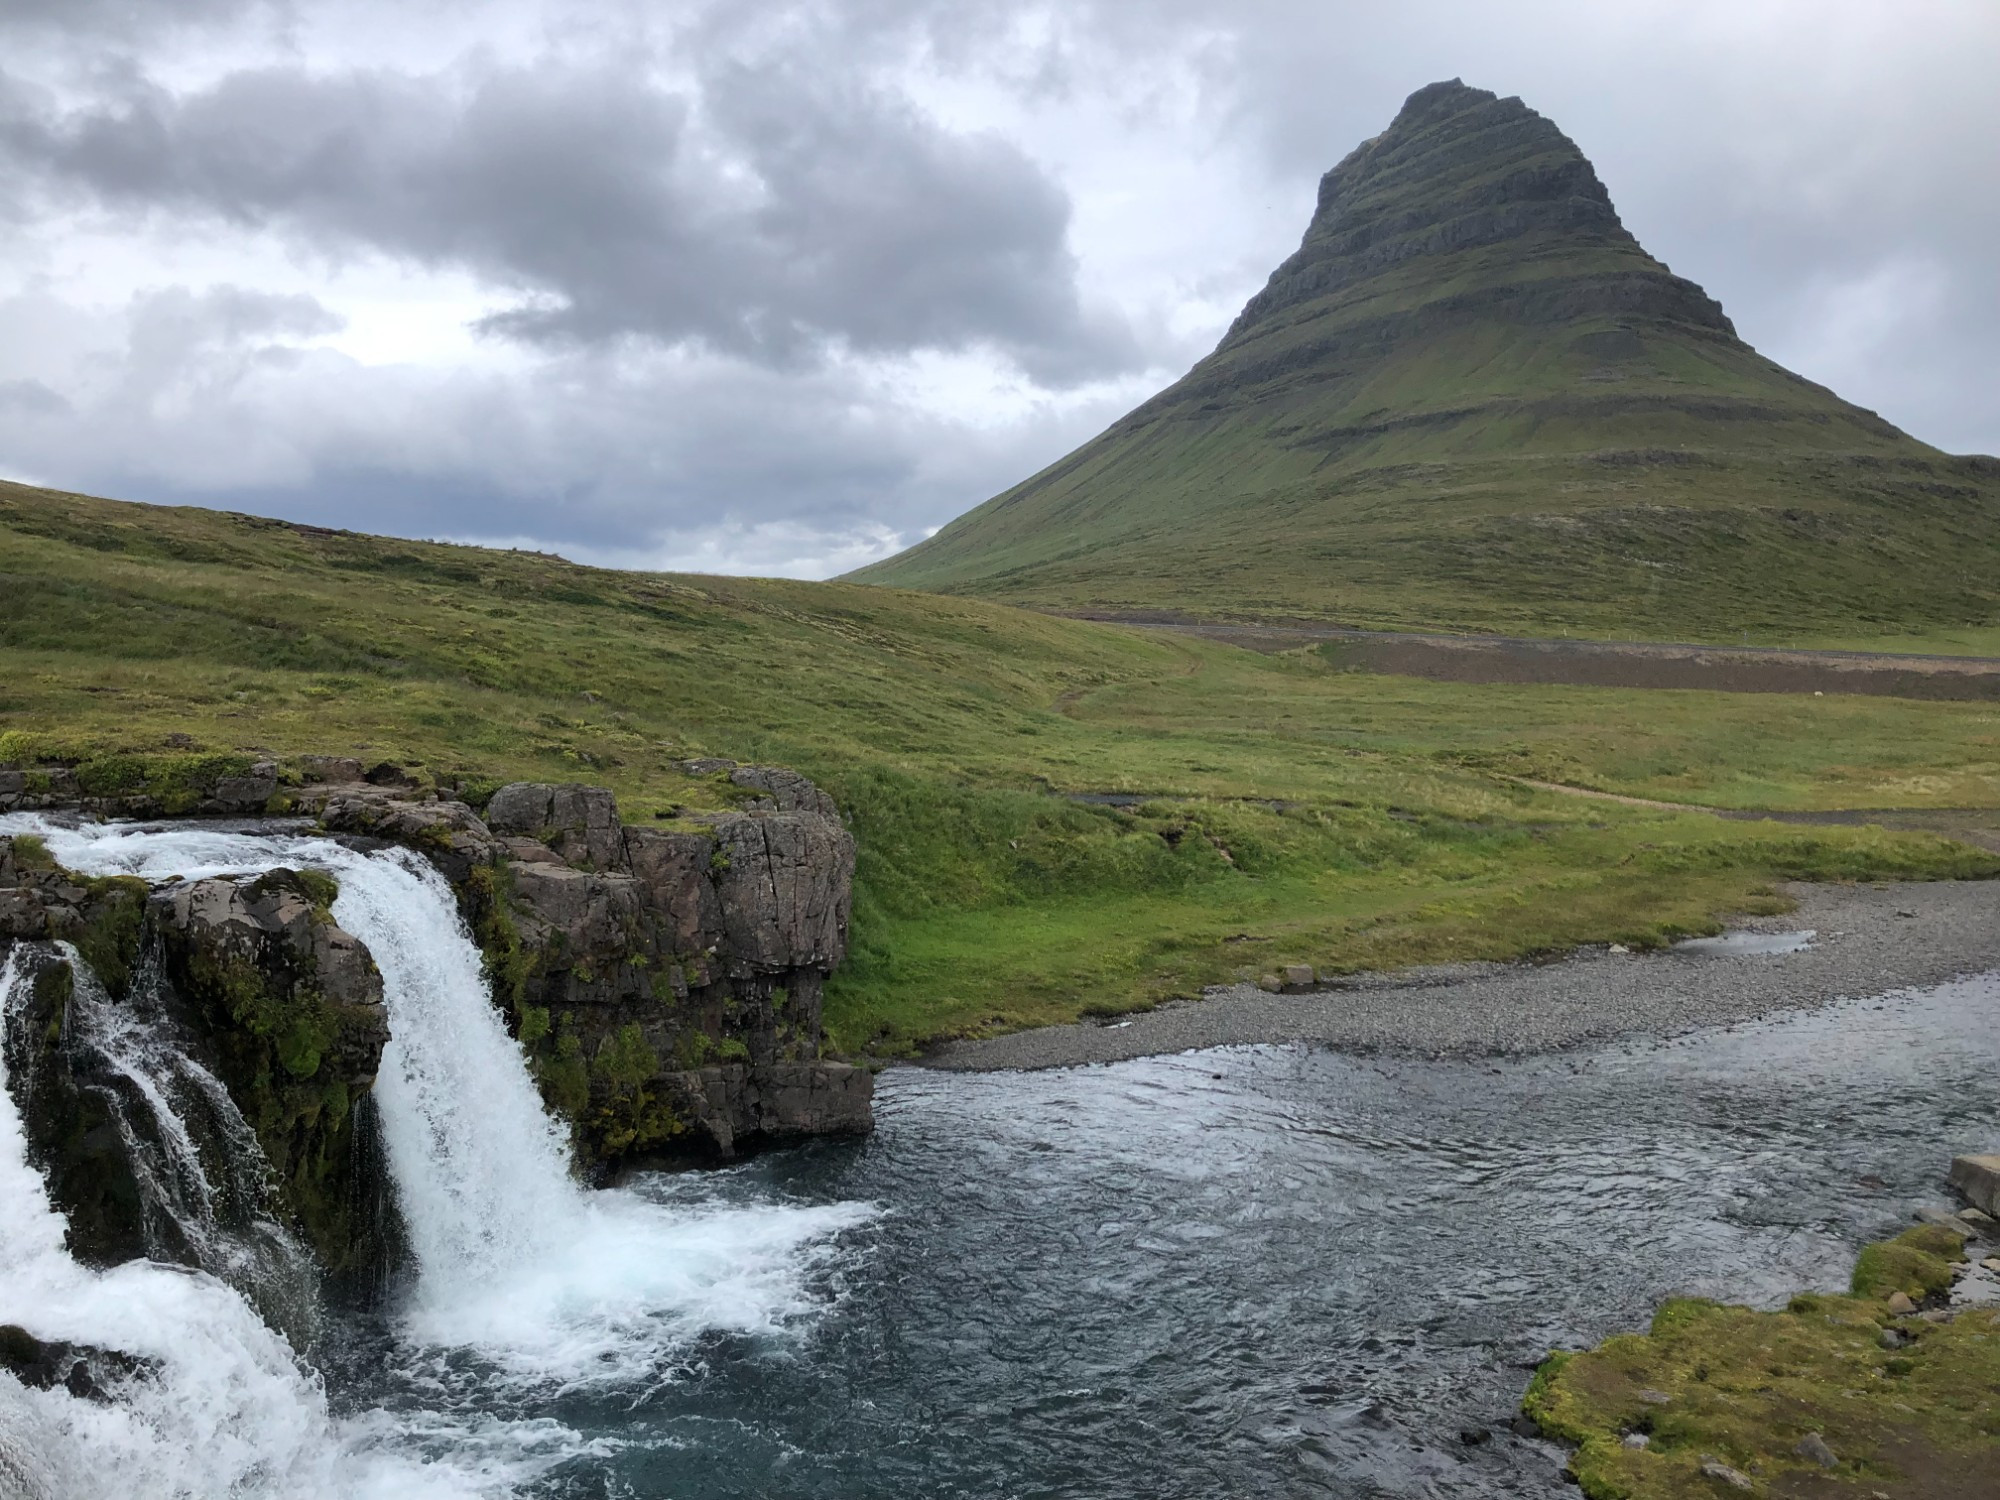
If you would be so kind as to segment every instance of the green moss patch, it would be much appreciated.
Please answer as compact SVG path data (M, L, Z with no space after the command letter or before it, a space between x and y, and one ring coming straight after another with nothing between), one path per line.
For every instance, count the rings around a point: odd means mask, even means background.
M1547 1435L1576 1446L1569 1469L1590 1500L1675 1500L1738 1493L1702 1470L1711 1458L1749 1476L1758 1495L1955 1500L1996 1493L1994 1456L2000 1452L2000 1309L1962 1309L1947 1323L1892 1317L1885 1302L1892 1291L1942 1291L1959 1254L1955 1237L1927 1226L1863 1251L1853 1296L1802 1294L1779 1313L1680 1298L1661 1307L1648 1334L1617 1337L1587 1353L1554 1355L1539 1369L1522 1404ZM1829 1468L1798 1450L1815 1433L1836 1459ZM1645 1447L1625 1446L1632 1433L1645 1434Z

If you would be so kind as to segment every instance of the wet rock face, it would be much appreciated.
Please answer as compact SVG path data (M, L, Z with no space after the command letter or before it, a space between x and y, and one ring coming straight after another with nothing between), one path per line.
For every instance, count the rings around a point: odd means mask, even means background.
M134 1143L121 1127L120 1082L91 1049L72 1045L70 1020L77 982L72 965L51 955L24 975L25 991L13 997L0 1041L32 1156L48 1180L52 1202L68 1219L71 1251L88 1264L107 1265L147 1253L149 1234ZM90 880L53 866L34 839L0 837L0 957L18 940L73 943L86 960L122 984L139 957L146 890L142 882Z
M364 945L334 923L327 908L335 891L329 878L278 869L252 880L207 879L176 884L153 896L149 913L162 939L165 977L214 1051L216 1070L259 1139L308 1244L335 1276L358 1272L378 1259L383 1248L372 1241L379 1216L358 1200L348 1179L357 1160L355 1107L372 1087L389 1033L380 974Z
M103 1266L141 1255L192 1260L176 1224L144 1192L148 1153L157 1153L149 1107L77 1013L79 985L102 984L98 1004L174 1031L179 1046L220 1079L260 1143L279 1181L277 1208L336 1277L374 1264L383 1252L370 1228L383 1218L349 1179L367 1153L356 1149L354 1109L372 1087L388 1032L379 975L363 944L333 923L327 908L335 891L328 878L277 870L252 881L200 880L153 891L136 878L85 878L52 865L33 838L0 838L0 953L17 940L72 943L89 975L51 952L37 965L6 1026L7 1062L34 1156L69 1224L70 1248L82 1261Z
M121 1127L120 1081L88 1050L67 1045L77 976L69 963L50 962L33 973L25 996L16 996L7 1021L5 1042L8 1078L22 1117L30 1157L44 1174L53 1206L66 1218L70 1252L87 1265L108 1266L158 1250L171 1254L178 1247L154 1244L140 1183L144 1169L137 1157L140 1148Z
M637 1157L727 1158L758 1142L868 1129L872 1074L821 1059L824 979L846 954L855 847L830 798L795 771L715 764L751 795L742 806L678 828L626 827L608 789L527 782L496 790L481 819L456 802L401 803L347 789L328 798L322 816L331 829L394 839L429 853L458 889L503 1003L551 1104L575 1121L586 1158L606 1168Z
M44 1390L63 1389L76 1398L101 1401L109 1399L106 1383L146 1377L155 1368L145 1359L121 1352L61 1341L39 1339L18 1325L0 1325L0 1366L29 1388Z

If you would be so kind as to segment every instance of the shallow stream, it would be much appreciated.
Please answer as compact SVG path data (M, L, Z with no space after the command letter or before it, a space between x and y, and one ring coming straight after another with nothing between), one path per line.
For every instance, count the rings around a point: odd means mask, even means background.
M1987 978L1689 1038L1497 1064L1361 1060L1301 1047L1245 1048L1044 1074L885 1074L875 1139L773 1155L716 1179L665 1179L651 1190L762 1201L872 1200L885 1215L846 1237L850 1259L822 1282L831 1306L791 1349L717 1338L700 1346L685 1377L618 1408L585 1402L563 1419L621 1444L548 1492L567 1495L780 1496L1308 1496L1564 1494L1556 1451L1503 1428L1539 1356L1643 1326L1659 1299L1682 1292L1774 1305L1799 1288L1842 1286L1860 1243L1897 1230L1916 1206L1945 1201L1941 1172L1951 1151L2000 1147L2000 978Z
M1100 1497L1561 1495L1558 1452L1505 1428L1535 1360L1643 1324L1659 1299L1682 1292L1774 1305L1798 1288L1840 1286L1856 1248L1942 1198L1949 1154L2000 1148L2000 975L1730 1029L1508 1062L1404 1062L1292 1046L1240 1048L1039 1074L885 1073L873 1138L773 1153L729 1171L646 1177L599 1195L567 1184L559 1145L477 980L477 960L433 871L403 854L362 856L310 837L209 833L51 836L66 864L168 875L318 861L342 876L337 914L382 961L394 1037L376 1096L420 1272L383 1314L331 1314L304 1368L223 1281L139 1264L99 1274L71 1264L0 1098L0 1321L45 1322L41 1336L126 1345L162 1364L128 1412L0 1383L1 1498L127 1494L635 1497Z

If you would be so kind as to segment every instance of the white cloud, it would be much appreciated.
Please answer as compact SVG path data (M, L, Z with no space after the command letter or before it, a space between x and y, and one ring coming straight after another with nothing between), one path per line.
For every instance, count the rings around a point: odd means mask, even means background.
M1390 8L1296 0L792 0L769 6L460 0L418 10L377 0L24 3L0 15L0 471L133 498L201 502L402 534L508 538L601 563L825 574L880 556L1054 459L1203 354L1304 228L1319 172L1386 124L1405 93L1440 76L1521 94L1580 141L1643 242L1722 299L1744 335L1787 363L1945 447L2000 449L2000 292L1990 248L2000 237L2000 94L1987 86L2000 12L1930 0L1891 9L1859 0L1529 0L1504 8L1446 0Z

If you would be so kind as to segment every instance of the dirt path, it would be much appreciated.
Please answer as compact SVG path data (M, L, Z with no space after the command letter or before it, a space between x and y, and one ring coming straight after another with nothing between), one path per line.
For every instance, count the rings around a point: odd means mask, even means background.
M1642 798L1526 778L1514 778L1518 784L1553 793L1650 809L1706 814L1734 821L1768 821L1821 826L1839 825L1858 826L1872 824L1896 830L1934 832L2000 854L2000 809L1845 809L1805 810L1728 809Z
M1744 692L1869 694L1926 699L2000 701L2000 658L1663 643L1378 632L1308 624L1219 624L1099 615L1103 619L1265 651L1289 650L1314 643L1336 646L1341 663L1374 672L1473 683L1551 684Z

